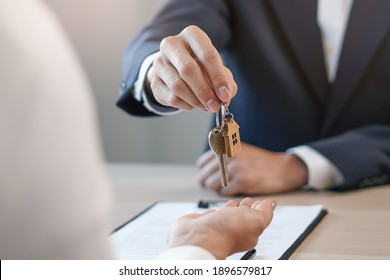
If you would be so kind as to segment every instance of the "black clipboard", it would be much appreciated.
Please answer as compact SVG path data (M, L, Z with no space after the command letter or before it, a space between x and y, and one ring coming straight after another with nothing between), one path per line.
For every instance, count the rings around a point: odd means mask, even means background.
M325 209L322 209L316 217L308 226L302 233L291 245L277 260L288 260L290 257L317 226L329 212ZM154 207L154 206L163 201L156 201L133 217L118 227L114 229L112 233L116 232L120 230L133 221L139 218L144 214ZM225 202L226 201L215 201L201 200L196 204L199 209L212 207L215 205ZM253 258L257 250L253 249L246 252L241 258L241 260L248 260Z
M322 209L319 214L313 221L293 244L285 251L279 259L280 260L288 260L289 258L310 234L322 220L327 214L329 212L325 209Z

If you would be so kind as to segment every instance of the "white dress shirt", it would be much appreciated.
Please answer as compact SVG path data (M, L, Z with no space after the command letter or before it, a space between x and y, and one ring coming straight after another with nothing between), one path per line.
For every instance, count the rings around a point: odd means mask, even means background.
M317 13L317 23L321 31L324 54L325 63L329 82L332 83L336 77L339 59L344 39L345 32L353 2L353 0L318 0ZM317 189L323 189L335 185L344 183L344 177L336 166L320 153L308 146L304 146L292 147L285 152L294 154L301 158L305 163L308 169L308 182L306 187ZM134 95L137 100L144 102L144 106L150 111L159 115L169 115L178 113L181 110L172 110L172 108L166 108L154 105L149 100L143 87L148 69L149 69L158 53L154 53L145 59L141 67L136 83Z
M318 0L317 13L317 22L321 31L323 47L325 59L325 64L327 68L328 79L332 84L336 76L340 54L344 40L345 33L353 1L354 0Z
M344 39L346 29L353 2L353 0L318 0L317 13L317 22L321 31L324 54L326 68L329 82L333 83L337 73L339 59ZM308 169L308 179L307 188L320 189L324 189L344 182L344 178L340 171L334 164L321 154L308 146L305 145L288 149L287 152L292 153L300 157L305 163Z

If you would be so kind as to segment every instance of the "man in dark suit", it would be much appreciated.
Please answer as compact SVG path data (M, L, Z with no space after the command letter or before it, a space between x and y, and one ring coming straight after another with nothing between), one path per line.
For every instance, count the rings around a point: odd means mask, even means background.
M150 25L145 28L129 47L125 59L125 70L122 91L117 103L119 107L134 115L163 115L196 108L211 112L218 111L220 102L228 104L241 127L242 151L227 163L230 175L229 188L221 188L217 161L210 150L198 159L200 184L228 195L241 193L262 194L288 191L306 186L317 189L347 190L384 184L390 182L390 24L390 2L385 0L366 1L362 0L253 0L249 1L229 0L170 0Z

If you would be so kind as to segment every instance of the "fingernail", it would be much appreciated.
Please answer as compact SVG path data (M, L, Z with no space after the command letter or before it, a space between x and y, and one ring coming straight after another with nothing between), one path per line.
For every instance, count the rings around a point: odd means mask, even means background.
M213 99L211 99L207 101L206 105L209 109L211 112L215 112L219 110L219 104Z
M231 96L229 89L225 86L221 86L218 91L219 94L218 94L221 101L226 102L230 100Z
M271 205L273 209L275 209L277 205L277 202L275 201L273 201Z

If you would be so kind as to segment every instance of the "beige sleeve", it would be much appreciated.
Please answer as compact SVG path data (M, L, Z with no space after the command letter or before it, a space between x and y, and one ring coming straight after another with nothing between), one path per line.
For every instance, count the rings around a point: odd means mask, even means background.
M76 56L57 20L42 2L37 0L0 1L0 156L0 259L106 259L111 257L108 241L111 194L110 184L105 173L98 135L94 105L90 88Z
M185 246L179 246L167 249L157 256L156 260L216 260L216 258L208 251L203 248L196 246L187 245Z

